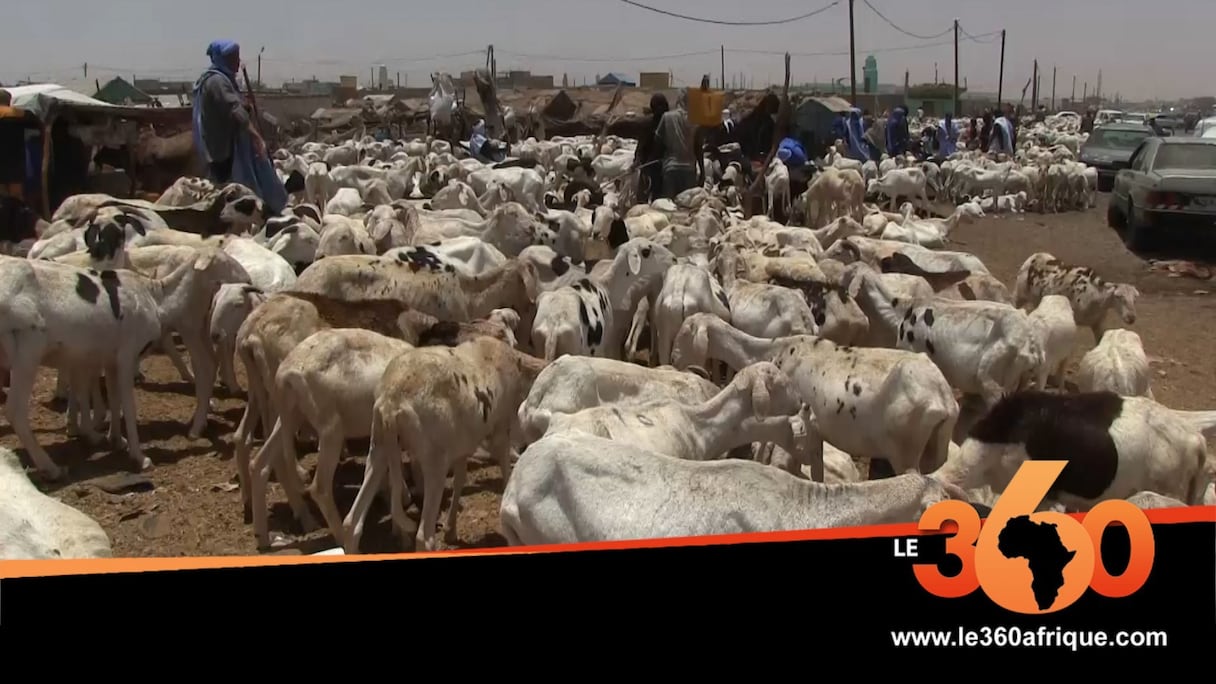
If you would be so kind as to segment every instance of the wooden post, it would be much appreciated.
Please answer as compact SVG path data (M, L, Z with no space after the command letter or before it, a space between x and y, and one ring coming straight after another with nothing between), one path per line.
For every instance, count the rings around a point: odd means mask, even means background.
M854 13L854 0L849 0L849 22L850 44L850 72L851 94L851 103L856 106L857 97L856 86L856 63ZM786 56L788 66L788 53Z
M724 90L726 89L725 80L725 66L724 49L724 45L720 45L720 89Z
M1056 89L1057 67L1053 65L1052 91L1051 92L1051 104L1050 108L1053 112L1055 111Z
M959 22L956 18L954 21L954 88L952 110L952 116L956 117L960 115L959 106L960 102L959 87Z
M998 81L997 103L998 109L1001 105L1001 100L1003 93L1003 83L1005 56L1005 50L1006 30L1001 30L1001 48L1000 63Z
M50 178L52 147L52 129L57 117L52 114L47 119L43 127L43 132L41 170L41 187L43 216L46 221L51 221L51 199Z

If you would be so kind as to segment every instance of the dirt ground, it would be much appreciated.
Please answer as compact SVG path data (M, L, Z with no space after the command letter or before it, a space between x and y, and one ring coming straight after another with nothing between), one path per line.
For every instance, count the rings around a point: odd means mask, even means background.
M256 555L252 527L244 522L229 439L243 412L243 401L218 391L218 405L202 438L190 441L185 435L194 405L192 387L183 382L165 356L154 356L143 363L146 382L137 387L141 438L154 466L140 477L131 476L128 456L65 437L62 406L52 405L54 374L43 370L36 387L32 417L35 434L57 463L70 469L66 483L47 485L33 476L43 490L96 519L110 535L115 556ZM1116 234L1105 225L1105 195L1098 207L1084 213L987 218L956 230L954 248L975 253L1011 288L1020 263L1034 251L1049 251L1065 261L1090 265L1107 279L1133 283L1142 293L1135 330L1142 336L1154 370L1154 391L1159 401L1180 409L1216 408L1216 372L1204 330L1216 330L1216 283L1150 271L1148 262L1124 249ZM504 484L497 466L473 459L458 521L459 548L503 545L497 529L499 496ZM287 535L289 544L273 553L310 553L335 546L327 531L299 534L278 484L270 483L271 533ZM350 455L338 469L335 486L337 504L342 511L348 510L361 483L366 442L349 443ZM373 505L363 540L364 553L398 551L385 511L378 502ZM0 446L16 449L28 466L28 461L6 421L0 423ZM1088 332L1082 331L1078 356L1094 344ZM314 468L316 455L309 452L304 465ZM416 506L409 513L416 521Z

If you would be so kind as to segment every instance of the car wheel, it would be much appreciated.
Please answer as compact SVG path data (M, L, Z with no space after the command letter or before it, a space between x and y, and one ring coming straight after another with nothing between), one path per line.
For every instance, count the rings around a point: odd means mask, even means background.
M1129 199L1127 213L1125 218L1124 243L1130 250L1137 251L1143 250L1149 247L1150 240L1145 231L1135 217L1134 208Z

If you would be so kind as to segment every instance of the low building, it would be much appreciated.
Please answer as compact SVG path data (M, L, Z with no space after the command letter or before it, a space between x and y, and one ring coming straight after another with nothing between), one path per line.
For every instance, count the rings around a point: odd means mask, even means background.
M642 88L661 90L670 88L671 76L669 72L640 72L638 82Z

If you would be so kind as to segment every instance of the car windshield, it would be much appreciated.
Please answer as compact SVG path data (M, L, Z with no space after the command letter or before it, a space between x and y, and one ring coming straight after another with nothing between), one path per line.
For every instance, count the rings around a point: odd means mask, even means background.
M1124 114L1121 118L1124 122L1140 123L1146 121L1147 117L1142 114Z
M1148 131L1105 129L1097 129L1092 132L1086 143L1087 147L1131 150L1135 148L1139 143L1149 135Z
M1153 164L1155 169L1216 170L1216 145L1204 144L1177 144L1173 145L1162 145L1158 150Z

